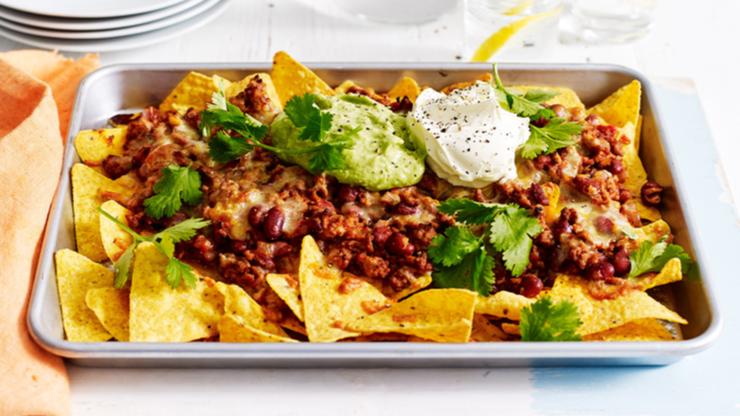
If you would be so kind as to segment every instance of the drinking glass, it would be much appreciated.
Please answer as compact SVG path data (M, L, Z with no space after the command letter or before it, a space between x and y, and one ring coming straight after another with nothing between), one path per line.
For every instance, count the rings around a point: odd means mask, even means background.
M419 24L433 21L439 18L446 13L454 9L458 6L458 0L335 0L334 5L355 16L372 21L395 24Z
M592 43L622 43L636 40L646 35L653 26L653 20L656 4L655 0L573 0L571 13L579 29L581 40Z

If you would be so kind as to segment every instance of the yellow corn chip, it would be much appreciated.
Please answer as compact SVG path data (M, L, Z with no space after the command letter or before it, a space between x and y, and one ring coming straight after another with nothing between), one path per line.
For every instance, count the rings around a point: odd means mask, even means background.
M85 298L85 302L88 308L92 310L104 328L118 341L129 341L129 294L127 290L117 289L113 287L100 287L87 290Z
M583 336L603 331L620 326L632 321L648 318L660 319L683 324L688 323L684 319L642 291L632 290L614 299L597 300L590 296L583 282L578 278L560 274L556 279L554 286L549 292L554 301L568 300L577 306L582 324L578 330L579 334Z
M468 342L471 333L473 316L477 295L473 292L462 289L430 289L416 294L388 308L374 314L361 317L349 324L347 328L361 333L390 332L411 335L438 342Z
M248 76L240 81L232 83L225 89L226 98L231 99L246 89L250 82L256 82L261 83L263 87L260 90L264 92L263 101L264 105L260 110L258 114L250 114L263 123L270 124L273 118L283 110L280 98L270 75L266 73L256 73Z
M519 320L521 309L530 305L537 300L529 298L524 296L505 291L500 291L491 296L485 297L479 296L475 308L476 314L482 314L505 318L513 320Z
M582 338L587 341L635 342L638 341L668 341L676 339L669 329L658 320L649 318L632 321L618 327L586 336Z
M414 79L404 75L388 92L388 96L392 99L397 99L407 97L413 104L420 93L421 90L418 84Z
M217 333L217 325L223 310L223 297L217 290L213 281L207 278L199 278L194 289L181 285L176 288L170 287L165 280L165 270L168 260L153 243L140 243L136 250L131 281L130 302L130 341L135 342L185 342L212 336Z
M519 324L509 323L510 322L505 322L501 324L501 328L503 332L509 335L516 336L521 336Z
M196 72L190 72L180 81L160 105L159 108L162 111L176 111L182 113L186 112L190 108L200 111L205 109L208 103L210 103L213 93L218 91L228 89L230 82L218 76L209 76Z
M289 317L284 317L282 321L280 322L280 326L284 329L286 329L302 335L306 337L307 333L305 327L302 322L297 319L296 317L292 316L287 316Z
M681 261L677 258L673 258L665 264L659 273L652 273L647 275L636 277L630 279L634 284L642 290L647 290L654 287L667 284L682 280L682 272Z
M427 274L419 277L407 287L401 290L402 291L395 292L390 295L390 298L395 301L402 299L427 287L432 283L432 279L431 274Z
M543 183L542 187L548 200L549 204L544 207L544 214L546 222L551 223L558 219L563 206L559 203L560 193L560 187L556 184L552 182L548 182L544 184Z
M313 238L309 235L302 240L299 269L300 291L304 306L304 316L308 338L313 342L331 342L341 339L358 335L358 333L344 329L345 325L356 320L362 316L386 306L389 301L380 291L365 281L337 269L329 265Z
M475 314L473 321L473 325L470 340L472 342L494 342L506 340L508 338L506 333L504 332L482 315Z
M634 229L636 241L640 243L644 241L649 241L653 243L657 243L664 238L669 236L671 232L670 226L666 222L661 219L641 227Z
M280 51L273 56L273 65L271 74L275 87L283 105L294 96L310 93L326 95L334 95L334 90L313 72L284 52Z
M281 336L252 327L245 323L242 317L227 313L219 320L218 327L221 342L255 343L256 342L298 342L286 336Z
M544 102L546 104L550 105L559 104L569 109L572 108L579 108L585 110L585 107L574 90L564 87L525 85L519 85L517 86L508 87L511 91L523 94L533 90L540 90L552 92L557 94L556 96Z
M275 293L285 302L297 318L302 322L304 321L303 303L301 299L297 281L290 275L286 274L268 274L266 280Z
M64 249L57 252L55 256L58 292L62 312L63 324L67 340L74 342L96 342L105 341L111 338L111 334L107 331L92 311L85 305L85 298L87 291L93 288L111 287L113 283L113 272L107 268L72 250Z
M224 313L241 318L245 325L258 330L280 336L287 336L280 326L266 319L262 308L251 296L238 286L231 284L228 285L218 281L215 288L224 296Z
M460 89L468 87L473 85L479 81L490 83L493 79L491 72L487 72L475 78L475 80L469 81L464 81L451 84L444 87L440 90L441 93L448 94L456 89Z
M353 81L351 80L345 80L338 86L334 88L334 92L337 94L346 94L349 89L353 87L358 87L360 86ZM372 88L368 90L372 91Z
M107 258L100 235L100 225L98 207L104 202L100 190L107 189L118 191L122 194L126 194L126 190L122 189L110 179L102 175L86 165L77 163L73 166L71 172L75 229L77 248L80 253L94 261L101 261Z
M629 137L633 140L636 136L633 131L637 126L640 113L641 97L641 85L639 81L633 79L633 81L617 90L601 102L588 110L589 114L596 114L610 124L620 128L626 127L630 122L633 130Z
M101 213L99 214L100 230L100 235L105 253L110 260L115 262L133 241L133 237L115 223ZM101 206L103 210L126 225L127 223L126 215L131 212L113 200L104 202Z
M122 155L126 137L127 127L123 127L91 130L83 130L78 133L74 140L75 148L81 160L87 164L93 166L99 166L105 158L111 155Z

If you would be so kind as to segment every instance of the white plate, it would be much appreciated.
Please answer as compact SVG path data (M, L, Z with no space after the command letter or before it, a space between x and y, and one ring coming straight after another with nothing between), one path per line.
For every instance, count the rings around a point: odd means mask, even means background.
M0 36L5 37L14 41L41 48L73 52L105 52L138 48L167 40L176 37L200 27L217 17L227 6L229 0L222 0L215 6L201 14L185 21L169 27L142 34L111 39L83 40L66 40L35 36L21 33L8 29L0 27Z
M149 12L171 6L184 0L0 0L0 5L9 8L24 12L48 16L72 18L100 18L124 16Z
M221 0L206 0L201 3L176 15L145 24L129 27L110 30L77 32L75 31L61 31L35 28L0 19L0 26L22 33L37 36L59 39L84 40L93 39L108 39L145 33L171 26L196 16L211 8Z
M22 12L7 8L0 7L0 18L17 23L33 27L57 30L78 31L107 30L133 26L147 23L168 17L188 9L203 1L204 0L185 0L172 6L147 13L140 14L115 18L93 19L73 19L36 15Z

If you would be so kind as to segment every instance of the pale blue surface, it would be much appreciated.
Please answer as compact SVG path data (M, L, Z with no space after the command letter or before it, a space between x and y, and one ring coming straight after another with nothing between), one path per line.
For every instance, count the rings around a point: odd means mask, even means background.
M665 137L670 137L678 178L691 193L687 205L695 219L698 230L696 237L709 263L702 266L704 275L709 277L718 301L724 324L719 340L708 350L667 367L627 368L533 368L533 409L537 415L669 415L675 416L694 415L740 415L740 327L736 318L740 315L740 229L730 206L718 201L721 191L715 170L709 171L701 161L710 159L716 163L714 146L698 101L695 95L666 88L656 88L659 112L670 124L664 125Z

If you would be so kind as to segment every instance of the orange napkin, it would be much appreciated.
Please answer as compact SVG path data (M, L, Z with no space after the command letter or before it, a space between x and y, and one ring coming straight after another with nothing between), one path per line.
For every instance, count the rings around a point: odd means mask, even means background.
M63 361L39 348L31 339L26 326L26 309L40 243L48 212L60 174L63 150L61 131L67 131L66 121L60 125L59 118L68 119L77 86L81 77L97 65L97 57L91 56L78 61L69 61L54 53L31 51L21 51L0 54L0 167L0 229L3 235L0 247L0 364L0 415L69 415L69 383ZM7 61L16 63L25 70L19 69Z

